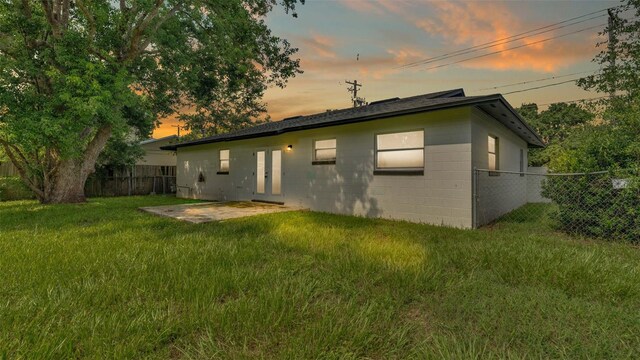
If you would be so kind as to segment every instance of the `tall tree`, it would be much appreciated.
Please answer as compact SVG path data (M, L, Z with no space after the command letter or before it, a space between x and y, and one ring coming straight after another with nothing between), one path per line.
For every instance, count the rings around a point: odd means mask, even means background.
M17 168L23 180L42 203L84 202L84 183L110 139L120 139L133 131L140 137L146 137L156 124L157 118L167 116L184 107L204 108L216 100L222 106L253 114L264 110L259 101L267 85L285 86L286 80L299 72L299 61L291 58L296 51L287 41L272 35L263 18L277 6L295 15L295 0L0 0L0 145ZM216 114L213 107L208 115Z
M191 133L186 137L203 137L236 130L262 121L268 118L263 116L266 112L266 108L260 99L266 88L267 82L261 80L262 70L252 64L250 59L239 56L246 63L222 64L219 54L203 53L194 69L194 76L191 80L193 85L185 95L187 101L193 105L189 112L180 114L179 119L184 123L184 129ZM236 52L232 43L229 48L222 51L229 52Z
M615 96L601 100L597 107L600 122L572 140L573 145L568 150L568 154L558 167L563 169L578 168L598 170L621 168L626 169L640 169L640 0L628 0L623 4L612 9L613 21L603 32L609 41L598 44L603 50L592 60L601 66L601 71L594 75L581 79L577 84L588 90L594 90L610 94Z
M583 128L594 120L595 116L592 112L577 104L559 103L551 104L548 109L540 112L536 103L531 104L524 104L517 110L522 117L533 127L547 145L545 149L531 149L529 153L529 166L542 166L548 163L552 154L556 153L566 139Z
M640 94L640 0L627 0L624 4L610 9L613 16L613 20L602 33L608 39L596 45L602 49L593 60L602 68L598 73L581 79L577 84L584 88L610 94L617 93L624 98L637 98Z

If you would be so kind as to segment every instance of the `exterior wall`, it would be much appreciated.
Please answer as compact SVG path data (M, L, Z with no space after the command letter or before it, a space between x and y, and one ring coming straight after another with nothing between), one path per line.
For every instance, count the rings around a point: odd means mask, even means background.
M276 136L179 148L177 152L178 172L178 196L212 200L254 200L256 158L254 154L257 149L273 147L283 150L282 196L268 199L282 201L288 204L306 207L312 210L352 215L397 219L466 228L472 227L471 184L471 110L467 108L433 112L289 133ZM424 175L374 175L374 142L376 133L410 131L419 129L425 130L425 164ZM313 140L337 138L337 159L335 165L312 165ZM230 174L217 174L220 149L230 149ZM205 181L197 182L201 172ZM293 146L292 151L286 151L287 144Z
M476 180L476 214L477 226L484 225L509 212L527 203L527 182L526 177L519 174L493 173L479 171ZM527 142L521 138L503 125L480 110L474 109L472 116L473 167L479 169L488 169L488 135L498 137L498 171L520 172L520 149L524 150L524 169L526 170L527 160Z
M147 144L141 145L142 148L145 152L145 156L137 161L135 165L169 166L176 166L176 157L174 153L170 151L159 150L161 146L169 145L171 143L177 140L174 138L164 140L151 142Z

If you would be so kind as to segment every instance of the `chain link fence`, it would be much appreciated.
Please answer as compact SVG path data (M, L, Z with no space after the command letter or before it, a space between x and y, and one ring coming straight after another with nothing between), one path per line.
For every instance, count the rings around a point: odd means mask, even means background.
M537 222L540 226L550 226L570 234L602 238L610 240L622 240L636 243L640 242L640 178L637 172L628 170L565 174L547 173L540 168L534 168L526 172L494 171L479 169L474 170L473 186L474 200L474 226L479 227L498 221Z

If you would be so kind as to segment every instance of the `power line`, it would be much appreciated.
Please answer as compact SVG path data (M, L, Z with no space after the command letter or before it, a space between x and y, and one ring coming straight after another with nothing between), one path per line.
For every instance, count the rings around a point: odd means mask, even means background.
M607 95L608 96L603 96L591 98L586 98L570 100L562 101L550 102L552 103L535 104L538 106L546 106L555 104L560 103L573 103L585 101L586 102L599 100L610 97Z
M398 68L408 68L435 62L463 55L506 44L525 39L529 37L543 34L578 24L605 16L607 14L602 14L578 21L566 25L558 26L564 23L572 21L579 18L594 14L593 12L579 17L567 20L540 28L501 39L460 50L426 59L415 61L401 66ZM523 35L534 32L529 35L523 36ZM597 11L602 13L603 10Z
M506 84L494 86L495 87L490 87L472 90L473 91L478 91L493 90L501 88L510 87L532 83L540 82L544 81L557 79L572 76L589 73L594 75L599 70L590 70L588 71L577 72L573 73L560 75L556 75L549 77L539 79L531 80L515 83Z
M497 54L525 47L534 45L556 39L564 37L586 31L601 27L607 24L601 24L589 27L567 33L560 35L552 37L529 43L524 44L501 50L495 51L488 53L464 59L449 63L442 64L435 66L429 67L423 70L429 70L439 68L464 62L480 58Z
M511 94L524 92L541 89L549 87L556 86L573 82L580 80L580 78L575 78L569 80L548 84L543 85L534 87L511 91L512 92L503 93L503 95L507 95ZM534 80L528 82L534 82L547 80L559 77L563 77L570 76L571 74L564 75L555 77ZM583 73L590 72L594 73L598 71L598 70L594 71L589 71L574 73L573 75L575 75ZM557 37L569 35L572 33L567 33ZM508 84L507 86L519 85L517 84ZM637 18L633 18L629 20L633 20ZM544 39L549 41L551 39ZM496 89L501 86L497 86ZM488 53L484 55L489 55ZM465 60L470 60L469 58ZM527 83L526 81L522 83ZM513 49L515 48L510 48ZM510 49L505 49L508 50ZM600 97L603 98L605 97Z
M425 59L417 61L402 65L401 67L408 67L408 66L420 63L424 61L428 61L463 52L468 50L475 49L480 47L507 40L527 34L533 32L546 29L552 27L568 22L572 21L588 16L603 12L608 9L602 9L597 11L569 19L542 27L527 31L507 37L474 46L468 48L462 49L449 53L430 58ZM602 14L597 17L603 16L606 14Z
M575 78L570 80L549 84L535 87L518 90L513 91L504 93L501 95L507 95L511 94L518 93L535 90L549 87L554 86L556 86L569 83L574 82L580 79L581 78Z
M549 87L556 86L573 82L580 80L580 78L575 78L568 80L564 81L550 84L543 85L535 87L517 90L512 91L504 93L501 94L503 95L507 95L511 94L524 92L541 89Z

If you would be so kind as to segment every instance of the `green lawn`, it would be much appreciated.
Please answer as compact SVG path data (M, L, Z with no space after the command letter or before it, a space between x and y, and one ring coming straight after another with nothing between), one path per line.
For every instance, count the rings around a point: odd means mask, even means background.
M83 205L45 206L30 201L0 203L0 358L321 358L559 358L640 358L640 249L629 245L570 239L521 216L479 231L463 230L307 212L271 214L219 223L194 225L141 213L136 207L186 202L161 196L93 200Z

